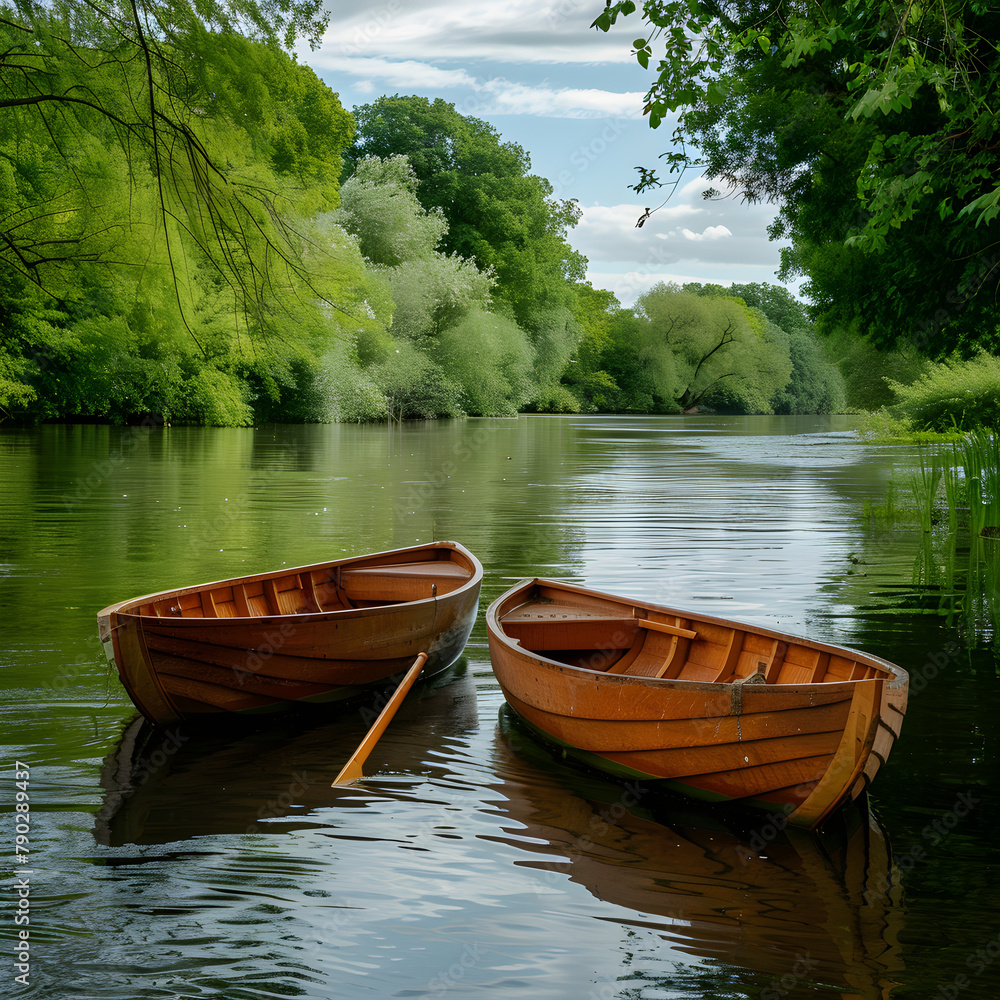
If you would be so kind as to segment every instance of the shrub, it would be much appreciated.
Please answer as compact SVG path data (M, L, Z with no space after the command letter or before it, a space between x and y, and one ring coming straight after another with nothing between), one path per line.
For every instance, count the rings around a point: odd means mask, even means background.
M534 352L525 332L512 320L502 316L473 309L456 324L443 332L438 339L436 357L450 382L461 384L466 411L473 416L513 416L537 395L537 385L533 376Z
M178 394L173 422L215 426L250 426L253 422L253 413L245 398L245 386L240 380L228 373L212 367L204 367L185 382Z
M895 410L917 429L943 431L957 427L968 430L979 427L995 427L1000 425L1000 358L982 353L969 360L949 359L932 367L909 386L887 380L896 395Z

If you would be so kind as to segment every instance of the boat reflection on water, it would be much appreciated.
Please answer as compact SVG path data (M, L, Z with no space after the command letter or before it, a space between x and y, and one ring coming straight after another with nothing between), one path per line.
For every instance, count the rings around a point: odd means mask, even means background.
M601 776L558 763L533 738L506 706L500 712L497 746L502 783L497 789L507 800L497 804L513 821L503 842L536 856L517 863L549 873L554 885L567 879L583 886L596 898L623 908L621 925L655 932L676 953L751 971L756 986L765 977L764 997L812 996L820 983L825 995L888 997L902 967L898 937L903 916L899 879L885 832L863 798L832 817L821 833L779 827L758 813L711 808L644 790L641 785L614 784Z
M105 799L95 818L94 836L98 843L111 847L129 844L162 844L214 834L279 833L317 825L311 811L326 806L363 808L370 794L360 795L349 786L330 787L391 693L391 688L381 695L347 705L262 720L251 728L251 720L236 718L228 725L213 724L211 731L179 724L156 728L139 715L127 724L115 750L105 759L100 776ZM439 730L451 737L477 728L476 691L465 659L411 692L368 761L373 774L382 766L403 774L427 773L426 734Z

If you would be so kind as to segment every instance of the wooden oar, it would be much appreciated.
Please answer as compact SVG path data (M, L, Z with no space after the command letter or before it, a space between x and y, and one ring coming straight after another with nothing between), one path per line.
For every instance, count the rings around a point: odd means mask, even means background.
M416 659L381 712L364 739L337 776L331 787L348 783L362 776L362 766L399 707L406 695L417 679L427 659L427 653L420 652Z

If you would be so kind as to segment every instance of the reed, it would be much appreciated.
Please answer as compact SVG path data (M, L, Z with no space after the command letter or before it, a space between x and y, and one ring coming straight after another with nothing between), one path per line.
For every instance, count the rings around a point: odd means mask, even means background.
M986 637L1000 644L1000 461L1000 435L985 427L966 432L958 442L920 452L919 468L911 469L904 479L911 502L905 509L890 490L886 496L886 513L891 517L906 516L909 521L919 520L924 540L914 568L914 584L939 588L942 602L937 610L949 621L961 620L970 642ZM957 542L968 530L968 542ZM934 527L942 528L946 517L948 533Z
M908 485L916 507L922 530L926 533L932 532L934 521L934 513L943 473L943 466L938 453L926 453L921 449L919 471L910 475Z
M971 532L975 535L982 535L985 529L993 529L1000 534L1000 436L985 428L979 428L966 434L961 443L955 449L962 465L967 488Z

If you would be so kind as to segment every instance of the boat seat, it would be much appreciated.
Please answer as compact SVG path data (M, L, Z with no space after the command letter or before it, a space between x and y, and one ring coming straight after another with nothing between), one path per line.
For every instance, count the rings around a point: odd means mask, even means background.
M342 574L344 581L371 578L406 578L439 577L456 580L466 580L472 576L472 570L445 560L435 560L433 561L404 563L391 565L363 567L345 567Z
M677 625L645 619L634 619L635 626L644 631L645 639L638 639L631 650L609 668L608 673L658 678L677 677L684 665L691 641L697 637L697 632Z

